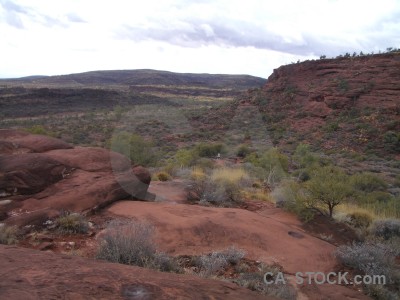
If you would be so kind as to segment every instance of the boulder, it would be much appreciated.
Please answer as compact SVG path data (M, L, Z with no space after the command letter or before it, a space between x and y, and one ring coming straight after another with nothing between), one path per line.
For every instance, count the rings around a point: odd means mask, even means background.
M0 153L6 148L14 150L16 152L21 152L21 149L25 149L29 152L33 152L38 153L44 152L55 149L72 149L73 146L61 140L51 137L33 134L30 134L26 132L13 130L9 129L2 129L0 132Z
M25 154L6 155L0 156L0 183L0 189L9 193L16 194L32 194L40 191L63 178L63 174L69 167L49 157L45 154L39 153L23 153Z
M132 162L123 155L105 149L93 147L74 147L64 142L50 137L35 135L13 130L0 130L0 200L7 199L13 200L10 204L0 206L0 213L5 222L18 225L39 224L48 218L57 216L62 209L77 212L90 212L104 207L118 200L131 198L146 199L147 191L151 178L150 173L144 167L138 166L132 167Z

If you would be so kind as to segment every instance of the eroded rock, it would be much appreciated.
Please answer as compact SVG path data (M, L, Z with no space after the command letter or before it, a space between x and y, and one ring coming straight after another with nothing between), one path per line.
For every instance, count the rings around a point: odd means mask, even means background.
M57 216L60 210L66 210L78 212L87 212L102 208L118 200L130 198L146 199L147 189L151 179L149 172L141 166L132 167L132 162L123 155L100 148L90 147L74 147L64 142L50 137L35 135L13 130L0 130L0 190L6 199L15 200L5 205L0 205L0 215L6 222L19 225L40 224L50 217Z
M215 299L277 299L273 297L265 296L227 282L206 279L190 275L183 276L179 274L165 273L137 267L86 259L15 247L0 245L0 265L3 275L1 279L1 297L5 299L48 299L52 298L73 299Z

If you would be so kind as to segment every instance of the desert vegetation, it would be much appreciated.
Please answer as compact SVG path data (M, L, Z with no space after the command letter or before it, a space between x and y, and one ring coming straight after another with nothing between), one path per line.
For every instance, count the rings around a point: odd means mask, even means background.
M365 229L363 232L363 242L355 242L351 245L344 245L339 247L336 251L336 255L343 265L350 268L355 272L360 272L365 275L384 275L386 281L380 284L366 285L363 287L367 293L375 299L397 299L400 294L400 268L395 262L400 253L400 223L399 219L388 219L384 220L377 220L371 224L363 223Z
M64 234L68 234L87 233L89 229L89 225L87 220L86 219L82 214L65 211L63 211L60 215L55 221L55 226L60 233Z
M16 243L18 240L18 231L17 227L13 226L10 226L2 224L0 227L0 244L3 244L8 245Z
M343 269L352 273L370 275L385 274L389 281L386 285L363 286L364 292L376 299L396 299L399 295L400 204L399 141L398 106L387 106L376 109L368 101L376 96L370 95L378 83L351 79L357 75L344 73L314 79L304 84L297 80L285 80L278 76L270 78L274 88L255 88L240 96L238 91L222 86L179 86L150 83L126 87L116 86L91 86L85 90L77 86L44 88L31 81L20 88L14 81L0 90L0 98L8 103L5 110L1 112L0 128L20 128L26 132L60 138L75 145L104 147L127 156L134 165L143 165L151 171L152 184L158 186L178 184L185 187L183 204L198 209L227 209L238 208L251 210L279 207L298 217L306 228L318 227L322 223L332 226L325 233L323 228L312 236L331 246L337 246L336 257ZM235 246L209 250L197 255L175 255L161 251L155 240L157 228L149 222L130 220L107 220L96 238L96 257L101 260L153 269L166 272L197 274L202 277L226 280L255 291L283 299L296 299L296 289L289 285L264 285L263 278L266 271L277 273L285 270L278 264L268 265L248 258L245 251ZM30 239L35 241L34 247L45 250L61 243L75 243L57 239L90 239L95 230L90 228L88 218L79 213L64 212L53 221L51 230L31 234ZM19 235L17 228L1 224L0 229L0 244L18 243ZM21 101L27 97L44 100L47 106L34 105L27 113L21 110ZM372 58L368 55L346 54L339 60ZM293 74L295 66L286 66L282 73ZM358 100L364 95L370 96L364 104ZM388 54L395 55L399 49L389 49ZM337 239L351 231L350 238ZM196 227L206 240L209 229L204 233ZM313 109L312 105L321 105L322 109ZM59 107L50 103L61 100ZM317 89L325 85L323 93ZM129 196L119 198L131 200ZM82 101L86 96L90 101Z
M138 266L143 267L157 269L161 271L172 272L180 272L178 264L173 259L163 252L158 252L152 239L153 239L154 228L149 224L131 221L112 220L108 225L104 234L102 235L100 243L96 256L97 258L112 262Z
M107 226L104 233L101 236L99 245L96 256L98 259L105 260L112 262L155 269L163 272L186 273L194 274L201 277L219 279L230 281L239 285L266 295L275 296L281 299L296 299L296 290L289 284L283 284L267 287L264 282L264 273L273 271L275 273L283 269L277 265L268 265L245 259L246 252L234 246L197 256L184 256L173 257L157 250L157 246L154 240L154 233L155 229L152 225L142 222L130 220L113 220Z

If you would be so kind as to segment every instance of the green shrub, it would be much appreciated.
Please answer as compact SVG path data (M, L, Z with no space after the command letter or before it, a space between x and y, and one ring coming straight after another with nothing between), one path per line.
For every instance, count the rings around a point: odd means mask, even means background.
M310 171L311 170L305 169L299 169L292 172L292 176L297 178L298 181L303 182L307 181L311 178Z
M271 187L275 186L282 180L287 177L289 162L288 157L280 152L277 148L271 148L259 156L257 153L251 153L245 158L245 162L250 163L254 166L262 168L266 171L263 176Z
M251 186L256 189L261 189L262 187L262 183L257 181L255 182L253 182Z
M358 173L351 176L350 181L354 189L365 192L382 191L386 189L387 185L385 181L381 178L371 173L365 173L367 172L363 173Z
M339 123L336 121L328 123L327 123L324 129L325 129L326 132L331 133L337 131L339 128Z
M329 166L325 166L313 170L311 179L304 183L304 186L308 193L307 198L307 205L308 207L319 211L332 217L334 208L338 205L345 202L350 198L352 191L349 183L349 176L340 168Z
M367 203L387 203L391 201L393 197L390 193L381 191L374 191L364 195L363 195L364 201ZM359 203L363 201L363 199L359 199Z
M259 161L261 167L268 170L272 167L270 166L279 168L286 172L288 171L289 162L288 157L284 154L280 152L278 148L272 148L262 154Z
M110 149L114 151L122 154L126 156L132 160L134 164L137 164L145 166L155 166L159 159L158 157L159 155L153 146L153 144L140 136L136 134L131 134L127 132L121 132L114 135L109 141Z
M11 244L15 244L18 240L17 238L18 230L16 226L10 226L3 224L1 224L0 227L0 244L10 245Z
M196 166L201 168L204 169L212 169L214 167L214 163L213 163L212 159L207 158L203 157L201 158L199 158L196 162Z
M174 156L173 161L174 159L175 164L182 168L184 167L188 167L193 165L198 157L197 152L193 150L179 149Z
M383 139L384 145L386 149L394 152L399 153L400 151L400 133L392 131L388 131L384 134Z
M60 232L64 234L68 234L87 233L89 228L88 222L87 221L84 216L78 213L63 212L56 220L56 224L57 228Z
M286 180L277 188L272 192L272 196L275 201L277 207L281 207L297 215L303 222L307 222L311 221L314 217L315 211L310 208L307 204L307 195L305 189L298 183L292 180Z
M202 144L198 144L195 149L197 154L201 157L206 157L210 158L215 157L220 153L220 154L225 152L225 147L224 145L220 143L212 144L200 143Z
M394 183L393 183L395 187L400 187L400 175L396 175L395 180L394 178Z
M250 148L246 145L240 145L237 150L236 153L237 156L240 157L244 158L252 152L251 148Z

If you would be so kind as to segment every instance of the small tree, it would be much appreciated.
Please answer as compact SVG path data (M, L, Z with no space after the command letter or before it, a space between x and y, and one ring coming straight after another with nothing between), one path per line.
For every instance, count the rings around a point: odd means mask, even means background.
M330 217L332 217L334 208L338 205L346 201L351 196L352 191L349 184L349 176L344 171L339 168L330 166L325 166L327 167L318 168L313 171L311 179L305 183L305 187L309 194L305 204L309 207L317 210L324 214L327 212Z
M188 167L193 164L197 157L197 153L196 152L192 150L181 149L177 151L174 157L174 162L179 165L180 168L187 167Z
M310 167L318 164L318 157L313 154L310 149L310 145L301 143L296 147L293 157L294 160L300 168L303 168Z
M114 135L109 142L111 150L122 154L126 156L132 160L135 164L139 164L145 166L151 166L156 164L157 160L157 154L151 142L147 141L139 135L126 132L121 132Z

